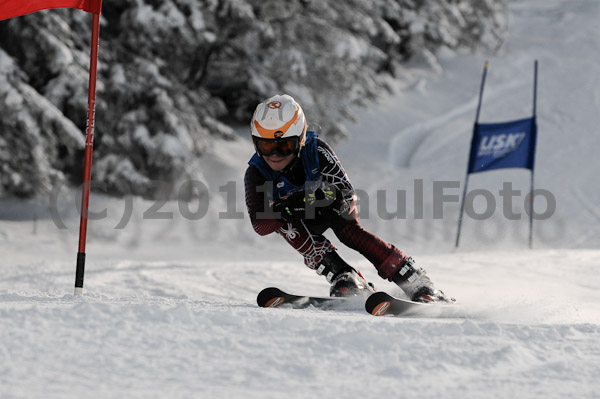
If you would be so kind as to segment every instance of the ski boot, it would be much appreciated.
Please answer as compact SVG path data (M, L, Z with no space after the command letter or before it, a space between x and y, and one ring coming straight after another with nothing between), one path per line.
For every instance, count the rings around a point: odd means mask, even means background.
M365 294L369 294L376 291L373 284L366 281L359 271L358 271L344 261L335 250L326 254L321 260L316 270L317 274L326 276L327 281L331 284L330 291L330 296L335 297L344 297L361 295Z
M431 280L426 274L425 270L421 268L415 268L413 259L409 257L397 273L393 276L392 281L400 287L412 301L425 303L442 302L454 302L454 300L445 296L445 295L442 291L435 288Z
M442 291L435 288L433 283L427 275L424 269L415 267L415 262L411 257L407 257L403 252L394 247L394 251L379 269L381 276L397 284L412 301L425 303L442 302L454 302L455 300L446 296Z

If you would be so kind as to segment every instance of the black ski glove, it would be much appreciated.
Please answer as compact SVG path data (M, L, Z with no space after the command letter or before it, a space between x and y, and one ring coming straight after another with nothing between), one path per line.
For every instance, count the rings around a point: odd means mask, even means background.
M281 201L277 202L273 205L273 211L280 213L280 219L285 222L291 222L298 219L305 219L307 214L306 209L306 195L304 191L300 191L293 194Z
M325 182L313 192L300 191L291 195L284 200L278 202L273 205L273 211L280 213L280 220L287 222L291 222L294 220L301 219L310 221L315 220L328 221L335 217L343 217L349 214L350 206L348 202L344 198L342 192L334 185Z
M328 218L328 219L336 217L343 217L349 214L350 208L349 202L344 198L343 194L334 184L324 183L315 193L316 198L322 205L317 208L317 214L322 217Z

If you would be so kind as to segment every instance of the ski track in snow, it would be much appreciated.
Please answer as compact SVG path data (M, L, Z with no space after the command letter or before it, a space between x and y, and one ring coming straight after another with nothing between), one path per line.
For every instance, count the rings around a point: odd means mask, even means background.
M127 229L115 229L122 204L120 200L94 197L95 206L107 205L113 219L90 222L84 296L72 296L77 238L77 216L64 217L68 230L57 230L46 211L33 222L28 204L3 202L13 217L0 223L0 388L0 399L128 398L311 398L317 397L411 398L597 398L600 387L600 283L597 275L600 265L597 162L598 54L598 3L591 0L510 0L510 32L501 53L491 58L481 121L518 119L530 111L532 59L540 58L538 181L556 194L559 205L555 219L536 223L536 251L523 250L524 222L507 227L496 219L479 224L465 221L462 250L451 254L457 209L450 209L443 221L434 221L426 211L424 220L383 221L373 215L363 221L366 227L395 243L416 259L437 285L460 302L454 318L376 318L359 309L341 311L260 309L254 303L259 290L275 285L291 293L327 295L328 283L303 265L301 259L278 237L257 237L247 220L220 220L217 213L229 205L244 211L243 195L224 200L216 188L229 179L239 181L247 157L231 157L244 151L244 143L226 141L201 161L204 168L217 170L216 175L206 174L213 191L209 215L203 220L141 220L150 203L135 199L136 214ZM359 126L350 128L356 141L340 145L338 152L354 184L371 194L381 189L411 189L414 179L431 180L463 179L483 56L447 56L441 60L444 74L417 72L421 79L410 91L385 99L378 109L363 112ZM378 288L399 295L397 287L378 278L375 269L361 256L341 247L340 251ZM495 187L503 179L498 173L474 182L484 187ZM495 230L502 232L501 239L488 239ZM361 134L379 129L368 141ZM162 210L177 210L177 204L168 203ZM228 155L227 163L218 154Z

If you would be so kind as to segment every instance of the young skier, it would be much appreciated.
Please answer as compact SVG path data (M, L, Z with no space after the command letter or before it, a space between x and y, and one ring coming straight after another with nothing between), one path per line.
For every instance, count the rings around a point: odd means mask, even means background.
M300 105L289 95L275 95L258 105L251 121L251 131L256 153L251 159L245 175L245 200L254 230L262 236L275 232L280 235L302 255L307 266L326 278L331 285L330 296L351 296L375 291L373 285L367 282L359 272L342 259L330 241L322 235L330 227L342 243L359 252L373 264L381 277L397 284L411 300L421 302L450 301L441 291L436 289L424 270L416 268L413 260L397 248L361 227L355 202L357 197L345 171L331 147L312 131L307 131L306 118Z

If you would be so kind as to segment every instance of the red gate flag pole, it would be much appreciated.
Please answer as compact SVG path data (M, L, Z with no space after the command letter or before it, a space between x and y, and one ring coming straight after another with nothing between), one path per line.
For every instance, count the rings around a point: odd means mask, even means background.
M96 86L99 37L100 13L93 14L89 84L85 150L82 192L81 217L80 221L79 244L77 256L76 273L74 295L82 295L85 265L85 254L90 192L93 143L95 120Z
M93 141L95 121L96 86L100 19L102 0L0 0L0 20L20 16L42 10L57 8L73 8L82 10L93 14L92 24L88 103L84 168L82 191L81 218L80 222L79 243L77 258L75 285L75 295L82 295L85 264L85 252L87 233L88 211L89 206Z

